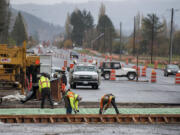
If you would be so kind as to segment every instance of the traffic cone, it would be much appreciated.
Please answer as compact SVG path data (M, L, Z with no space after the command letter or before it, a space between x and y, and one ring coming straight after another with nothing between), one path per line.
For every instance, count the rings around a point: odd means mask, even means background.
M113 69L112 68L110 75L110 80L116 80L115 70Z
M146 77L146 67L145 65L142 69L142 75L140 76Z
M152 70L151 77L151 83L155 83L156 81L156 74L155 70Z
M128 57L126 60L126 65L128 65Z
M180 73L177 73L175 79L175 84L180 84Z

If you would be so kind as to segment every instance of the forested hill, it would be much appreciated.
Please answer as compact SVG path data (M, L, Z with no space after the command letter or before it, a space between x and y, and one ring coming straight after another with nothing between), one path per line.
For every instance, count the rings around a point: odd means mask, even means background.
M38 34L39 40L52 40L54 36L55 36L63 32L64 30L65 29L59 26L56 26L46 22L39 18L35 16L25 12L21 11L19 11L23 14L22 15L24 18L28 33L29 36L37 36ZM18 11L14 9L12 9L12 20L15 20L15 18L17 15ZM12 21L13 23L15 22L13 21Z

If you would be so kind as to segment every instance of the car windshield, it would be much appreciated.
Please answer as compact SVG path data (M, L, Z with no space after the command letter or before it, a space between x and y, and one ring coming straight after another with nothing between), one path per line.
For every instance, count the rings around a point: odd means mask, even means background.
M78 55L78 53L76 52L71 52L71 55Z
M56 73L54 72L60 73L62 71L57 69L52 69L52 73Z
M168 69L178 69L179 71L179 67L176 65L168 65Z
M96 71L96 67L94 66L76 66L75 71Z

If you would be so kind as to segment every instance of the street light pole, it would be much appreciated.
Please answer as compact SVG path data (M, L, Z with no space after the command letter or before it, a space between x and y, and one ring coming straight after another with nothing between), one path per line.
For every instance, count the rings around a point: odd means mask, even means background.
M173 24L174 12L174 8L172 8L171 15L171 25L170 36L170 40L169 53L169 65L171 63L172 59L172 49L173 35Z
M122 44L121 46L122 34L122 23L120 21L120 43L119 48L120 60L121 58L121 50Z

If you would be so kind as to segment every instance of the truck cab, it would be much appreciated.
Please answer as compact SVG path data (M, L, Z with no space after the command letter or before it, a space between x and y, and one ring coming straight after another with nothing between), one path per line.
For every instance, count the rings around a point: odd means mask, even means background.
M82 86L92 86L92 88L97 89L98 89L99 85L100 85L101 79L100 73L96 66L96 65L82 63L80 64L76 64L73 69L70 70L69 77L69 83L71 87L72 88L76 88L77 85Z

